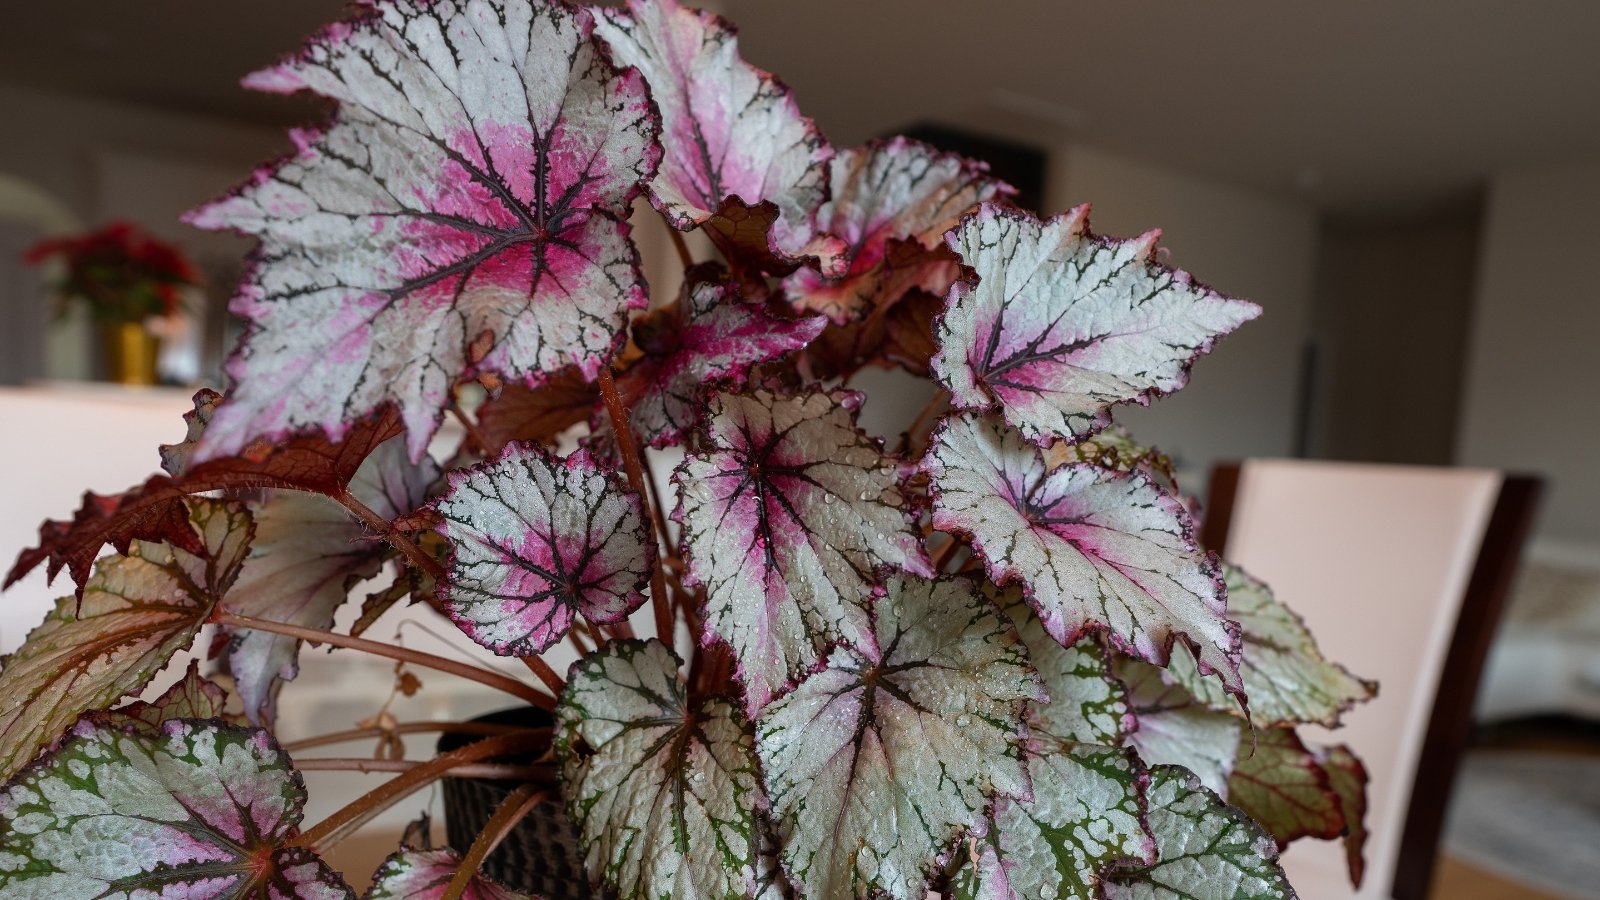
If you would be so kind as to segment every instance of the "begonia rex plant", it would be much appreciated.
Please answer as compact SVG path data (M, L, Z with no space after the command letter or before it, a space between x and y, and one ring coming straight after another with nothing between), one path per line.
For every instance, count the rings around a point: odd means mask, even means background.
M1323 658L1300 621L1253 578L1197 545L1192 514L1166 459L1110 424L1115 405L1147 402L1183 387L1193 361L1259 311L1159 262L1154 233L1123 241L1093 234L1086 206L1041 221L981 165L902 138L836 151L775 77L744 62L729 24L668 0L586 10L554 0L374 0L247 84L336 100L328 122L294 134L297 150L189 219L261 242L231 308L247 322L225 397L202 390L183 442L162 448L163 473L120 495L89 495L71 521L49 522L10 574L67 569L76 585L0 672L0 895L46 897L519 897L478 868L523 817L556 804L571 817L590 882L624 900L771 898L1290 897L1277 848L1300 837L1344 838L1359 881L1364 773L1347 748L1308 746L1295 727L1331 724L1374 689ZM472 678L553 715L553 728L508 728L421 762L321 822L304 822L303 770L339 766L273 734L305 641ZM509 780L511 795L469 847L400 847L375 874L333 871L321 854L376 815L442 776ZM362 636L381 613L410 596L487 649L527 662L528 680ZM866 366L897 367L930 380L934 398L891 448L862 431L851 377ZM681 238L682 287L652 310L630 220L659 214L674 231L704 233L716 258L695 261ZM230 689L190 668L168 687L152 681L209 623ZM332 625L357 585L381 577L350 631ZM370 733L489 732L444 721L382 725ZM461 445L430 455L446 415L465 426ZM563 640L583 653L564 676L542 658ZM673 458L672 491L655 491L649 472ZM648 604L655 635L639 638L628 616ZM473 409L462 390L475 383L489 398Z

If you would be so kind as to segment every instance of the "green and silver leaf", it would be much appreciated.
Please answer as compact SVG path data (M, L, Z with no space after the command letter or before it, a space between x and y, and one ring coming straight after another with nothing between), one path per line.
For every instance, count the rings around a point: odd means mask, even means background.
M1253 720L1258 727L1314 723L1337 728L1341 715L1354 705L1374 698L1377 684L1356 677L1342 666L1325 659L1301 618L1275 598L1270 588L1235 565L1222 564L1228 596L1228 617L1241 625L1242 659L1239 667ZM1170 666L1171 674L1201 702L1215 709L1237 709L1236 704L1216 677L1201 676L1190 653L1174 653Z
M984 829L986 809L995 796L1027 796L1022 717L1024 701L1045 699L1040 684L1009 621L970 581L892 576L874 605L872 628L862 646L837 647L821 669L767 707L758 723L758 744L783 863L796 887L810 900L838 900L883 894L898 900L922 900L933 868L945 860L959 837Z
M310 850L286 845L300 822L306 797L303 783L286 756L266 732L204 721L172 720L153 735L144 726L90 716L77 723L64 743L0 789L0 896L17 900L90 900L96 898L198 897L315 900L354 900L352 890Z
M1257 730L1253 742L1248 739L1241 741L1238 759L1229 780L1228 801L1234 806L1248 814L1282 846L1303 837L1330 839L1339 837L1345 829L1344 815L1339 796L1332 788L1329 776L1320 762L1291 728Z
M1241 812L1230 807L1181 767L1161 766L1151 769L1151 784L1148 792L1149 824L1157 845L1158 859L1153 865L1113 871L1106 881L1106 900L1292 900L1296 896L1278 863L1275 842Z
M108 708L122 698L142 689L176 654L191 643L224 592L230 587L249 548L254 528L249 515L239 504L197 498L188 500L189 522L206 552L202 556L164 544L135 541L126 556L108 555L99 561L80 601L70 595L59 600L53 612L0 667L0 779L10 778L87 710Z
M1144 823L1145 770L1129 751L1110 748L1045 742L1027 758L1033 798L1026 800L998 798L988 834L976 846L977 856L959 870L951 883L956 900L1037 900L1041 898L1096 899L1104 869L1116 864L1149 865L1155 861L1155 844Z
M734 900L755 895L764 871L757 811L765 807L749 724L733 702L716 696L692 706L678 672L682 661L660 641L615 641L575 664L558 708L557 752L562 759L570 813L581 831L590 878L604 881L620 900Z

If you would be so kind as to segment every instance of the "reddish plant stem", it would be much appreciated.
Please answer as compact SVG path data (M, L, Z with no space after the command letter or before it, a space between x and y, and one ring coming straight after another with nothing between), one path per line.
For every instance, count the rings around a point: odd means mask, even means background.
M524 784L511 793L497 808L467 851L463 855L455 873L441 896L441 900L461 900L466 889L486 858L527 814L548 797L548 793L533 784Z
M667 227L681 264L686 269L691 268L695 262L682 233L668 222Z
M366 506L346 489L333 498L372 530L383 538L408 558L414 565L441 583L446 579L446 572L442 566L406 535L393 528L391 523Z
M358 638L327 631L222 612L213 619L215 623L231 627L269 632L361 651L459 676L503 691L546 710L554 710L555 698L530 685L497 672L455 660L390 644Z
M412 767L374 790L353 801L295 839L292 844L319 852L324 852L400 799L451 773L456 768L496 757L534 749L542 742L548 743L548 736L517 733L484 739Z
M511 726L472 722L423 722L400 723L388 728L371 727L332 732L282 744L282 749L291 754L318 747L392 734L433 733L454 733L487 736L506 734L529 730Z
M401 760L385 760L365 758L307 758L295 760L295 767L301 771L353 771L361 773L405 773L427 764L421 761ZM492 779L555 783L556 771L553 766L525 766L489 763L458 765L443 774L453 777Z
M942 571L953 555L961 548L962 542L953 536L947 534L948 540L932 557L932 566L936 574Z
M462 425L468 436L480 453L486 453L488 444L475 424L460 406L456 398L452 397L449 410Z
M924 426L929 424L934 418L940 407L948 403L950 396L948 391L942 388L937 390L907 430L907 435L915 442L919 436L924 437L921 433Z
M655 521L648 490L645 484L637 446L634 440L627 412L616 389L615 382L609 367L602 367L599 378L601 394L613 426L613 430L623 459L625 473L631 486L644 506L647 519ZM671 646L675 631L669 603L666 594L662 567L659 563L651 571L651 600L659 639Z
M520 660L558 697L565 688L565 681L552 667L539 656L520 657Z
M650 465L648 455L641 450L639 454L643 479L650 492L652 501L651 508L652 521L659 539L660 557L663 563L669 566L678 562L676 546L672 543L663 512L663 506Z

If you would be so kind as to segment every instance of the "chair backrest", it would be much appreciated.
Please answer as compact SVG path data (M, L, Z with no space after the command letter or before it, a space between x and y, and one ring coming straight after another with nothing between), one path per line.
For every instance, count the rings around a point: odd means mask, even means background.
M1370 773L1366 878L1360 890L1350 888L1338 842L1304 841L1291 845L1283 858L1292 880L1305 897L1424 900L1428 891L1448 794L1470 726L1471 704L1486 653L1527 532L1538 493L1538 480L1487 470L1281 460L1254 460L1218 467L1213 477L1203 541L1269 584L1280 599L1304 616L1326 655L1381 683L1377 699L1348 713L1344 728L1324 733L1307 728L1306 736L1324 743L1348 743L1364 760Z

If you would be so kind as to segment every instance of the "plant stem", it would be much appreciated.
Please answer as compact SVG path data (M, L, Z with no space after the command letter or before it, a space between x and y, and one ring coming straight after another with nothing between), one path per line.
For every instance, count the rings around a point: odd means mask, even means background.
M407 773L427 764L425 762L405 760L384 760L365 758L308 758L295 760L296 769L302 771L353 771L361 773ZM489 763L456 765L444 774L452 777L554 782L555 770L553 766L525 766Z
M916 440L924 425L931 421L940 407L949 401L950 396L948 391L942 388L937 390L907 430L907 434L912 440Z
M542 741L549 741L547 736L518 733L484 739L414 766L372 791L353 801L295 839L292 844L322 853L397 801L447 775L460 766L535 748Z
M476 446L480 453L487 453L488 445L474 422L468 417L456 398L452 396L450 406L450 410L457 420L461 423L469 438Z
M284 751L293 754L308 749L353 741L390 734L439 733L454 733L487 736L515 733L530 730L511 726L477 722L422 721L399 723L389 728L372 727L352 729L313 736L280 745Z
M680 231L668 222L667 227L681 264L686 270L696 264L684 238Z
M487 857L528 813L549 795L534 784L524 784L511 793L497 808L461 859L456 871L442 895L440 900L459 900Z
M408 537L394 528L391 523L366 506L346 488L333 498L359 519L369 528L382 537L403 554L417 567L441 583L446 580L446 571L440 564Z
M548 711L555 708L555 699L530 685L497 672L455 660L390 644L342 635L333 632L222 612L213 619L215 623L231 627L263 631L358 650L459 676L501 690Z
M659 537L659 546L662 551L662 561L677 562L676 548L670 538L663 512L663 506L650 465L648 454L640 450L641 472L652 499L651 512L652 521Z
M559 696L565 688L565 682L559 674L546 662L540 656L528 656L519 658L555 695Z
M630 485L639 497L648 520L655 521L648 490L645 485L637 446L634 440L627 412L616 390L615 382L609 367L602 366L599 381L602 398L608 411ZM659 638L670 647L673 643L675 634L670 607L666 594L662 567L658 561L651 571L651 601Z

